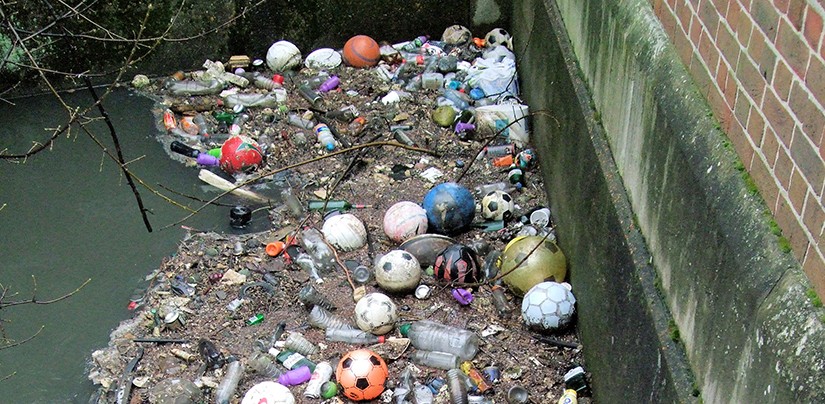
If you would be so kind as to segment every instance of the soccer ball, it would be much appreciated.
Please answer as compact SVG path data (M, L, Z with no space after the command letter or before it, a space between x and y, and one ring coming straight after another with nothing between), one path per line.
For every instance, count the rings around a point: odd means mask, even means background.
M567 267L566 258L561 249L555 243L540 236L518 236L507 244L498 261L499 272L508 274L501 278L513 294L521 296L535 285L552 279L557 282L562 282L566 279Z
M367 232L363 222L353 214L346 213L330 217L323 223L322 232L326 240L335 247L346 252L355 250L361 248L366 244Z
M402 201L393 205L386 211L383 221L383 226L385 234L391 239L396 242L401 243L414 236L426 233L428 226L426 211L416 203L409 201Z
M507 220L511 218L513 214L514 205L513 198L507 193L503 191L498 190L490 192L483 197L481 204L482 208L481 212L483 217L488 220Z
M421 278L421 270L419 262L413 255L406 251L402 250L393 250L388 253L379 259L374 272L376 280L380 287L389 292L405 292L414 289L418 284Z
M485 36L486 47L491 47L499 45L503 45L512 51L512 38L511 34L502 28L495 28L487 33Z
M557 330L569 324L575 311L576 300L568 283L559 283L550 281L540 283L531 288L525 295L522 302L522 317L525 323L530 327L548 330Z
M346 353L339 362L336 371L336 379L346 397L354 401L371 400L375 399L384 391L386 381L388 377L388 369L384 360L372 350L360 349Z
M263 402L274 404L294 404L295 400L293 395L287 387L274 381L265 381L255 385L247 391L240 404L257 404Z
M454 244L444 249L436 258L434 266L434 278L445 281L453 281L463 283L471 283L476 282L482 279L481 269L478 264L478 259L474 251L470 248L461 244Z
M277 72L281 72L290 70L300 65L302 58L300 50L293 43L283 40L282 41L278 41L271 45L267 52L266 59L267 64L270 69Z
M369 293L359 300L355 308L356 324L362 330L378 335L382 335L388 333L394 326L398 318L397 309L394 303L386 294L377 293Z

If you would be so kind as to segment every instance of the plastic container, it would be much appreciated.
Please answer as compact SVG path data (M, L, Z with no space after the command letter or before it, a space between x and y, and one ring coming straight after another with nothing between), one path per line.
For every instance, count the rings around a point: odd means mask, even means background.
M302 334L295 332L290 332L284 344L285 348L295 351L304 355L310 355L318 353L319 349L311 342L305 338Z
M277 378L278 383L288 387L297 385L302 384L310 380L312 373L309 368L310 367L304 365L288 371Z
M444 76L440 73L428 72L422 74L422 88L432 90L436 90L442 87L444 80Z
M352 344L375 344L384 342L385 338L384 336L377 336L371 333L358 329L337 327L335 328L327 328L325 333L327 341L335 341L344 342Z
M272 379L276 379L284 373L272 359L267 355L261 352L256 352L248 359L248 364L251 370L259 375Z
M413 354L411 359L414 363L435 368L447 370L458 368L460 365L461 360L454 354L445 352L416 350Z
M318 305L315 305L310 312L308 316L308 322L311 326L322 329L339 328L356 329L353 325L347 323L342 319L334 315L325 309Z
M428 351L440 351L454 354L463 360L471 360L477 352L479 347L479 337L474 333L467 330L449 326L429 320L421 320L412 323L408 335L412 345L418 349Z
M326 150L331 151L335 149L336 140L329 127L325 124L322 123L315 126L314 130L317 137L318 141Z
M309 274L309 276L317 282L322 282L322 279L318 271L318 269L313 258L307 253L301 252L298 256L293 258L295 263L305 271Z
M323 93L328 92L338 87L340 83L340 80L338 76L332 76L321 84L318 88L318 91L323 92Z
M321 394L321 388L324 383L330 380L333 370L331 364L325 361L317 364L315 369L312 373L309 382L306 387L303 395L309 398L318 399Z
M464 376L459 369L449 369L447 372L447 379L451 401L452 404L467 404L468 402L466 384L465 386Z
M277 108L280 103L274 94L243 93L228 94L224 99L224 104L229 107L233 107L237 105L241 105L245 107L264 107Z
M238 384L244 372L244 365L239 361L232 361L229 365L225 375L218 387L215 395L217 404L228 404L233 397Z
M572 389L566 389L563 394L560 398L558 402L558 404L577 404L577 394L576 390Z

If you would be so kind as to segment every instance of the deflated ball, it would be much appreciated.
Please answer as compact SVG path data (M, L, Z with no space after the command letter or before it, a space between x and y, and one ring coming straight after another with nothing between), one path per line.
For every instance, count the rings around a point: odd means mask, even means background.
M461 25L453 25L446 28L442 35L442 41L450 45L459 46L465 45L472 39L472 35L471 31L467 28Z
M421 270L419 262L413 255L406 251L402 250L393 250L388 253L379 259L374 270L376 281L382 289L392 293L401 292L407 292L413 290L419 284L421 277Z
M442 234L453 235L458 233L470 226L475 214L475 203L471 192L458 184L450 182L437 185L426 194L423 203L423 207L426 212L430 230Z
M394 303L386 294L377 293L369 293L359 300L355 308L356 324L362 330L378 335L382 335L387 333L392 330L398 318L397 309Z
M576 300L568 283L551 282L539 283L530 289L525 295L522 302L522 318L529 327L547 330L554 330L562 328L570 323L574 313Z
M291 42L282 40L271 45L267 52L266 59L268 67L272 70L278 72L288 71L300 65L302 56L300 50L293 44Z
M482 278L482 273L475 252L469 247L459 244L453 244L442 251L436 258L434 266L434 276L436 279L450 282L470 283L479 282Z
M507 244L500 258L500 273L508 273L502 279L513 293L520 296L537 284L545 281L552 280L559 282L563 282L566 276L566 258L560 248L554 243L539 236L522 236L514 239Z
M385 234L392 240L398 243L402 243L408 239L417 235L426 233L428 226L426 211L416 203L408 201L401 201L390 207L385 213L383 221L383 226Z
M366 243L367 234L366 229L362 221L352 214L347 213L333 216L325 221L322 230L325 239L331 244L337 248L344 251L351 251L363 247Z
M497 190L487 193L482 199L481 205L482 209L481 212L483 217L488 220L508 220L513 216L514 203L513 198L507 193L501 190Z

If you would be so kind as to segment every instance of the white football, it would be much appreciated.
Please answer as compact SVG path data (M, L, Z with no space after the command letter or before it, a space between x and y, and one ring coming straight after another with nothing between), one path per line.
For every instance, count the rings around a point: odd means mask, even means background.
M394 303L386 294L377 293L369 293L359 300L355 308L356 323L360 329L378 335L382 335L387 333L392 330L398 318L397 309Z
M393 250L380 258L376 264L374 271L376 281L381 288L389 292L407 292L411 291L417 287L420 281L422 274L419 261L413 255L406 251L402 250Z
M290 42L282 40L271 45L267 52L266 59L268 67L272 70L278 72L288 71L300 65L302 58L301 52L295 45Z
M547 330L557 330L569 324L575 312L575 306L576 300L571 290L570 284L549 281L540 283L532 287L524 296L522 303L522 318L527 326Z
M488 220L508 220L513 216L514 202L512 196L503 191L497 190L490 192L483 197L481 202L482 210L481 212L483 217Z
M255 385L247 391L240 404L256 404L264 402L271 404L294 404L295 400L293 395L287 387L279 383L272 381L265 381Z
M354 250L363 247L366 243L367 234L366 229L362 221L352 214L347 213L333 216L326 220L322 227L322 232L326 240L335 247L345 252Z

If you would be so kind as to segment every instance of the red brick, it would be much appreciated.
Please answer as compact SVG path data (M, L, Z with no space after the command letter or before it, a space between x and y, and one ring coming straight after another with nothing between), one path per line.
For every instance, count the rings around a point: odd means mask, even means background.
M710 72L711 76L715 77L716 76L719 59L719 53L714 44L707 31L703 31L700 38L699 47L699 52L706 66Z
M750 101L744 92L738 90L738 94L735 102L734 109L734 115L736 119L740 122L743 127L746 127L751 111L755 111L755 109L752 109L752 105Z
M774 4L777 8L779 11L784 13L787 12L788 7L789 3L789 0L774 0Z
M730 2L734 2L737 0L713 0L713 3L714 7L717 11L720 16L720 17L724 18L726 17Z
M787 13L788 18L791 22L794 27L797 31L801 31L803 26L803 18L806 5L806 0L790 0L790 2Z
M743 127L737 121L733 121L726 133L738 156L748 169L755 153L753 146L750 143Z
M802 268L819 296L825 296L825 261L814 246L810 246L802 267Z
M735 74L740 83L757 105L762 102L764 92L765 92L766 81L754 64L748 59L745 53L741 53Z
M812 7L808 6L806 9L806 13L803 31L806 40L812 49L819 49L820 41L823 28L823 19L819 12Z
M802 124L801 126L802 130L811 142L818 146L821 136L823 127L825 127L825 113L810 99L808 91L799 82L795 82L789 98L789 106L796 117Z
M694 46L698 47L699 42L702 31L702 24L698 18L692 18L691 22L689 34L690 42L694 44Z
M778 203L776 215L775 214L777 223L783 231L783 235L787 238L790 243L795 258L801 262L807 250L809 241L803 230L802 226L794 212L785 199L780 197Z
M775 96L772 91L766 91L762 110L769 124L774 130L785 145L789 147L793 133L794 123L790 117L788 111Z
M754 0L751 7L751 16L755 23L770 41L773 42L776 35L777 25L780 19L777 10L769 0Z
M825 223L825 207L819 201L819 200L813 192L809 190L807 194L803 216L803 223L814 236L815 237L822 237L823 231L823 226Z
M735 27L736 36L741 44L745 45L749 43L752 31L753 31L753 21L747 12L743 11L740 16Z
M682 62L686 67L689 66L693 53L693 45L689 41L687 37L682 33L677 33L673 38L674 45L679 56Z
M813 144L804 136L796 136L794 138L790 150L794 163L798 167L805 178L812 184L823 184L825 181L825 164L819 155Z
M777 184L769 169L765 165L761 159L757 158L753 160L749 171L767 206L768 206L772 213L776 213L776 204L779 193L779 189Z
M778 60L776 68L771 83L779 98L783 101L787 101L789 96L794 75L786 64L782 60Z
M810 56L810 50L805 42L801 38L797 32L787 22L783 21L780 23L779 33L777 37L776 46L778 50L783 56L792 69L801 77L805 77L807 70L808 61Z
M753 140L754 144L759 145L762 143L762 139L765 131L765 124L764 120L761 116L757 111L752 111L749 118L747 125L747 131L752 140Z
M677 22L675 16L671 12L665 5L660 8L661 11L657 13L657 15L665 31L671 39L673 43L672 38L676 35L681 34L681 30L677 28ZM661 1L663 0L656 0Z
M798 170L794 170L791 178L790 187L788 190L788 197L791 203L792 208L797 215L801 217L803 210L807 193L809 188L807 184Z
M693 16L692 10L682 3L676 10L676 14L681 26L683 31L687 34L689 31L691 23Z
M706 0L700 4L697 14L702 22L705 28L711 33L711 37L715 39L717 30L719 23L719 16L716 9L713 4Z
M807 70L807 75L803 76L807 87L819 102L821 104L825 105L825 64L817 58L812 58L809 66Z
M727 26L721 25L717 36L716 43L724 60L728 61L728 65L735 66L740 52L740 47L734 35Z
M721 21L720 21L723 25L726 24L729 26L731 32L735 32L740 18L748 18L741 16L743 12L741 6L736 0L730 2L727 13L725 14L725 18Z
M738 85L736 81L734 76L728 71L726 80L724 86L724 93L727 103L731 108L735 107L736 98L738 93Z
M691 60L689 68L690 73L701 94L707 98L709 91L712 86L712 79L706 69L705 63L698 54L694 54Z
M793 171L794 165L793 161L784 149L780 147L778 150L777 160L774 169L774 174L778 182L778 185L787 190L790 184L790 179Z
M761 152L768 164L768 167L773 170L776 166L779 143L775 133L770 129L766 129L763 138L761 146Z

